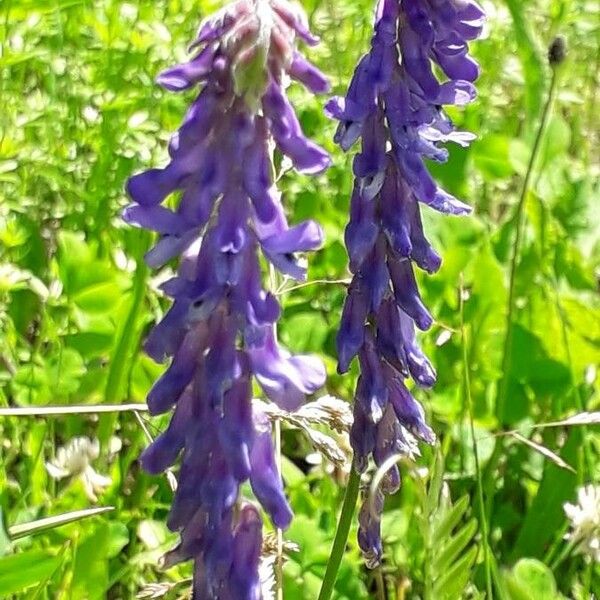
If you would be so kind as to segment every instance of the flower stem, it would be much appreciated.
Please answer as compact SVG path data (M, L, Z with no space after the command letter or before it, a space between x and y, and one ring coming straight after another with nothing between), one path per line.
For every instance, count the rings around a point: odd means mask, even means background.
M321 589L317 600L329 600L333 591L337 575L345 549L354 512L359 492L360 476L353 463L351 469L337 528Z
M508 388L510 366L512 361L513 327L514 316L516 309L515 289L516 285L516 275L519 259L525 221L525 208L531 180L552 107L558 80L558 68L553 66L550 86L537 131L518 202L515 211L515 220L517 224L516 234L511 257L509 281L509 290L505 328L505 334L502 357L502 375L499 386L496 404L496 416L502 429L505 429L506 423L505 413ZM493 481L495 470L503 454L504 442L500 437L496 442L494 449L486 467L484 477L487 489L492 491L488 495L486 503L488 514L491 509L494 495L493 491L495 483Z
M277 537L277 553L275 566L276 600L283 600L283 531L278 527L276 531ZM277 466L280 476L282 476L282 459L281 436L281 423L280 419L275 419L274 425L275 435L275 449Z
M509 373L512 357L512 347L514 330L513 325L516 306L515 290L516 286L516 274L520 255L525 219L525 208L531 180L544 135L555 93L557 80L557 69L553 67L549 92L543 110L539 127L537 131L520 195L515 211L516 231L512 252L510 267L508 301L502 359L502 377L500 384L496 414L501 424L505 424L505 408L508 389Z
M562 550L559 555L554 558L550 565L550 570L555 571L572 552L577 545L575 540L572 540L565 544Z

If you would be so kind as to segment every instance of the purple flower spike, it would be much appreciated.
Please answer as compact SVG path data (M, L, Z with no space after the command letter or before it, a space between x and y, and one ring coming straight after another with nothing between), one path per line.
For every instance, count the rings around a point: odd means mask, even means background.
M164 557L166 566L194 559L194 597L209 600L261 600L258 571L262 542L262 521L256 506L241 503L240 486L248 481L256 498L277 528L288 528L292 517L276 462L269 419L252 404L253 381L257 382L270 400L291 411L325 383L325 366L315 357L293 355L277 343L274 327L281 311L275 296L264 287L259 250L268 262L286 276L304 280L306 272L297 255L318 249L323 243L323 231L314 221L289 225L274 179L273 145L290 158L299 173L318 173L330 165L327 152L305 137L282 83L294 79L316 94L330 89L325 76L301 55L294 44L297 37L311 44L317 41L308 30L303 12L284 0L265 0L257 7L255 0L238 0L203 23L192 46L195 52L191 60L160 73L158 83L172 92L201 87L168 147L170 162L163 168L153 168L130 178L126 188L133 203L123 211L125 222L160 234L156 244L145 256L148 265L157 268L178 258L177 274L160 287L174 303L149 335L144 348L155 361L172 360L146 398L152 415L175 409L169 425L144 452L140 460L147 471L156 475L181 459L177 486L167 525L180 533L181 543ZM162 204L173 191L181 193L176 209Z
M474 0L378 0L371 50L359 60L345 97L330 99L325 112L339 122L334 139L346 152L360 139L362 145L353 162L354 186L345 238L353 278L346 297L337 338L338 372L345 373L356 355L359 359L360 373L355 392L354 421L350 437L358 471L366 471L371 455L378 467L395 454L413 454L415 437L431 445L436 437L425 421L424 410L404 382L410 376L419 387L430 387L435 384L436 372L416 341L415 329L428 330L434 321L419 295L414 266L433 274L441 267L441 259L425 236L421 215L422 205L448 215L465 215L471 208L439 187L426 168L426 160L442 162L448 159L447 141L466 147L475 136L457 131L441 105L465 105L476 97L473 81L478 77L478 66L468 54L468 41L479 37L485 15ZM395 493L401 484L397 467L390 468L374 498L367 499L360 512L358 538L369 567L375 567L382 558L380 523L384 493ZM441 72L447 77L439 80L437 74Z

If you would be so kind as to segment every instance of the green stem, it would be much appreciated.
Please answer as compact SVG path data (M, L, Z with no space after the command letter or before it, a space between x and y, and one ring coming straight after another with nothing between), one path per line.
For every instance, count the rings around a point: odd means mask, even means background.
M545 131L556 89L558 77L556 66L552 71L550 87L534 142L523 184L515 212L515 218L517 225L515 240L512 251L509 280L509 293L505 329L506 333L503 346L502 361L502 377L500 381L496 405L496 415L502 428L506 426L505 411L509 378L509 371L512 359L513 323L516 306L515 297L516 275L524 226L525 206L531 180ZM495 483L493 480L496 468L503 453L504 440L501 436L496 442L491 456L486 467L485 478L488 489L492 490L487 499L487 512L490 513L494 496L493 491Z
M572 552L576 546L576 543L572 540L565 544L562 550L559 555L554 558L550 565L550 570L555 571L564 561Z
M552 545L546 553L542 561L547 565L551 565L561 547L565 546L564 545L564 536L568 529L566 522L558 532Z
M469 363L466 333L464 318L464 298L462 281L461 280L459 306L460 304L460 316L461 334L465 397L468 411L473 454L475 462L477 490L479 513L484 559L487 596L488 600L493 600L491 556L489 545L489 536L483 492L483 486L477 442L475 433L473 407L471 389Z
M127 316L118 337L111 360L103 401L107 404L115 404L122 400L120 396L123 389L124 375L135 345L137 344L138 322L139 317L146 292L146 283L148 268L144 262L143 256L148 244L148 235L144 232L140 232L140 236L138 241L137 266L134 277L131 302ZM106 443L112 433L116 418L115 415L109 415L101 419L98 436L102 444Z
M376 588L376 594L377 600L386 600L387 597L385 580L381 565L376 570L375 574Z
M317 600L329 600L333 591L337 575L345 549L354 512L359 492L360 476L353 463L351 469L337 528L321 589Z
M500 384L496 414L501 424L505 424L505 408L512 355L512 346L514 330L513 325L516 304L515 300L516 274L519 260L525 220L525 208L530 184L550 113L551 108L555 94L557 79L557 70L553 68L549 92L544 107L539 127L534 142L520 196L516 208L515 218L517 227L512 252L510 267L508 304L505 327L506 334L504 341L502 358L502 378Z

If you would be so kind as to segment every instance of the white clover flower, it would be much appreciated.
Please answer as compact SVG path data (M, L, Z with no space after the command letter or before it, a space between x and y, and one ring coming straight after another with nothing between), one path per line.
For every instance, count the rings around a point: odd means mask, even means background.
M600 486L589 485L579 488L577 496L577 504L565 503L563 507L572 529L564 537L575 544L578 552L585 554L592 558L595 562L600 563Z
M54 460L45 464L47 471L52 478L57 479L68 477L81 480L87 497L93 502L97 502L97 494L102 493L113 481L108 477L100 474L92 467L91 462L98 458L100 449L99 440L91 440L86 437L75 437L68 444L59 448Z
M268 556L266 557L262 557L259 564L259 576L263 600L276 600L276 583L275 570L276 556Z

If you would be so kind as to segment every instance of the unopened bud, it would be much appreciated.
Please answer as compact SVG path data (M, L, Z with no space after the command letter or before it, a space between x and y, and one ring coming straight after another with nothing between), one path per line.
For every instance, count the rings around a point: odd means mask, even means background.
M567 52L567 46L566 41L564 37L559 35L560 36L556 36L549 47L548 54L548 58L549 62L552 67L557 66L565 60Z

